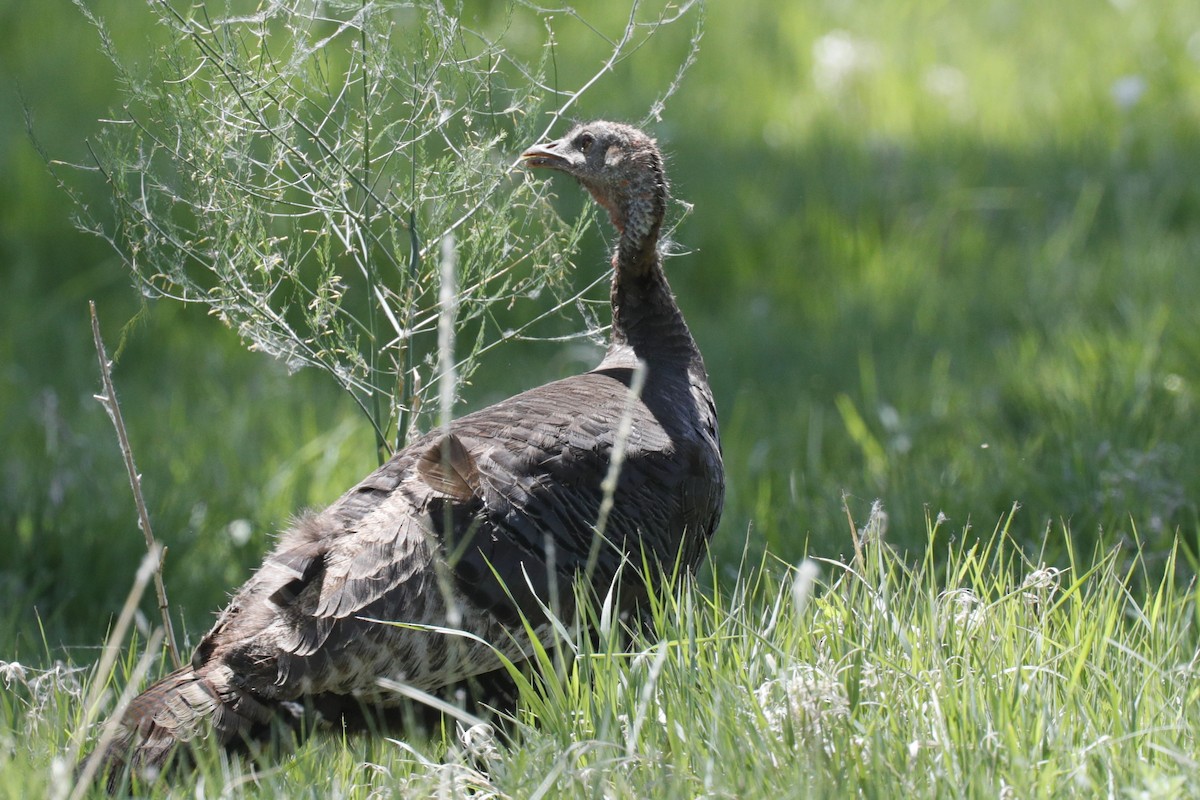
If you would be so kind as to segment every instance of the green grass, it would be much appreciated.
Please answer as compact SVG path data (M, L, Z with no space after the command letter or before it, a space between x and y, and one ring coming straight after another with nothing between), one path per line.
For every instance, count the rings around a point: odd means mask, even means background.
M797 570L768 558L742 564L737 578L712 591L687 583L661 597L647 629L629 641L614 627L596 643L573 641L574 659L565 666L549 654L522 690L517 712L488 736L464 722L411 731L402 739L314 735L287 755L265 759L256 773L247 760L202 751L195 777L151 789L151 796L191 796L198 790L235 797L463 796L473 786L476 797L1096 797L1199 797L1200 703L1196 703L1196 592L1173 581L1175 552L1168 554L1167 577L1155 580L1143 562L1110 552L1074 555L1057 568L1029 562L1010 538L1011 515L978 540L935 520L928 521L926 559L915 564L886 544L887 517L878 507L859 533L860 551L851 561L813 559ZM80 728L80 696L90 676L61 670L11 672L0 708L5 720L21 719L23 734L0 747L0 790L10 797L53 795L69 777L59 760ZM132 665L129 658L117 671L120 686Z
M401 744L321 735L232 792L264 796L423 795L476 769L504 796L694 796L921 796L1197 796L1195 568L1200 530L1200 328L1196 324L1200 251L1200 5L1183 0L1137 3L970 2L710 4L701 58L654 128L668 150L675 195L696 205L675 236L690 254L668 262L672 283L706 355L721 414L730 496L702 588L682 588L653 631L623 650L577 659L574 673L527 695L494 760L469 759L453 731L415 732ZM23 141L15 95L0 96L0 171L10 179L0 206L0 661L25 665L0 674L0 791L15 798L49 793L81 717L79 697L106 631L131 582L143 548L111 429L98 403L85 301L96 298L111 348L140 307L118 262L68 227L70 210ZM240 348L214 321L158 302L129 331L115 374L158 536L169 545L166 586L191 643L296 510L329 502L374 464L372 434L349 402L313 372L291 375ZM91 31L70 6L0 2L0 64L22 86L50 152L80 161L95 120L120 101ZM495 350L468 391L472 408L594 363L595 351L541 345ZM667 40L619 66L579 114L639 119L687 44ZM844 509L863 520L877 497L890 514L886 547L868 546L858 564ZM821 587L801 613L792 605L790 566L807 555L821 564ZM150 35L135 5L97 1L126 47ZM849 42L864 59L842 78L819 74L814 48ZM205 794L216 794L247 766L210 757L200 768ZM1052 598L1022 585L1043 566L1060 570ZM1111 92L1128 75L1146 87L1137 102L1121 108ZM599 270L605 244L596 233L576 263ZM562 35L560 69L592 69ZM234 520L251 523L248 543L229 536ZM132 655L113 676L118 688L132 668ZM584 201L560 190L568 213Z

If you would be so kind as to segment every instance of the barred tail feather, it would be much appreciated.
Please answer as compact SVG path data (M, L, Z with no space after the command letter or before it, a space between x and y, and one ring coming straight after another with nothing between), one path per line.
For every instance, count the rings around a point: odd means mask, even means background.
M128 771L147 781L154 781L180 745L213 733L221 745L229 745L244 739L255 729L268 723L273 715L273 706L235 687L232 672L222 665L206 665L198 670L188 666L167 676L151 686L131 702L123 717L116 736L102 752L93 753L91 758L99 760L97 775L107 777L109 789L115 791Z

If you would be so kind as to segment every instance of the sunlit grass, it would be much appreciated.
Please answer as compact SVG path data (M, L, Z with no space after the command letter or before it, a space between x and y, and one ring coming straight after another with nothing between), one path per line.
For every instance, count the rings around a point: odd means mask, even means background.
M1192 299L1200 294L1200 170L1194 157L1198 6L1179 1L1154 4L932 3L711 6L700 59L655 130L667 151L676 195L696 207L675 236L691 254L668 261L669 275L707 360L721 418L729 485L724 528L714 544L723 569L738 556L741 531L781 558L843 554L842 497L860 514L881 497L894 516L897 541L918 530L926 507L961 527L1022 502L1018 541L1067 519L1081 544L1129 542L1132 520L1160 553L1179 535L1187 551L1195 550L1200 443L1194 426L1200 357ZM131 326L115 374L144 473L153 516L170 549L166 572L194 629L256 562L269 536L301 507L327 504L374 464L356 414L315 374L287 378L260 356L248 356L212 321L155 302L144 325ZM43 214L21 223L32 238L15 265L0 329L2 462L0 556L23 569L0 574L0 594L30 628L34 601L58 645L94 643L97 610L119 603L120 585L82 576L130 573L140 548L107 422L94 400L94 360L86 333L86 299L99 295L106 338L116 346L124 319L137 310L120 265L46 225L70 212L47 204L43 193L22 192L21 206L42 202ZM544 344L489 352L468 390L466 410L596 363L595 348ZM621 64L590 114L627 118L645 108L647 85ZM142 37L136 12L100 5L119 40ZM590 279L603 269L605 241L597 230L577 262ZM682 52L670 47L638 54L647 64L674 69ZM840 51L851 69L833 85L818 61ZM1145 82L1135 101L1116 102L1112 87L1130 75ZM248 521L252 538L230 550L229 524ZM967 93L962 113L945 107L949 90ZM562 57L564 74L591 69Z
M1194 153L1200 97L1200 7L1193 2L1013 3L711 3L699 62L654 129L667 149L675 194L696 206L675 236L691 254L667 262L672 284L705 353L721 416L730 494L708 575L668 596L646 633L585 643L571 669L531 683L516 717L473 755L452 724L397 739L318 735L251 776L249 762L204 752L198 774L174 794L314 797L443 796L558 797L1160 797L1197 796L1197 647L1194 573L1200 489L1200 342L1194 305L1200 290L1200 167ZM29 157L10 173L21 189L0 206L5 247L20 232L0 326L0 467L0 662L0 793L11 798L53 794L71 778L62 757L82 725L80 699L90 665L140 559L141 544L108 423L94 400L94 358L86 332L86 300L99 293L110 342L136 308L120 266L63 233L68 215ZM153 304L146 325L133 327L115 372L157 529L168 546L167 588L192 641L295 511L329 502L375 464L371 430L313 373L288 378L201 317ZM47 6L24 41L63 42L70 60L47 48L25 76L34 111L75 159L100 114L84 101L103 92L81 22ZM546 344L489 353L468 392L473 407L594 363L595 350ZM621 65L584 114L636 120L647 105L645 71ZM877 497L892 516L885 541L855 552L843 504L862 522ZM808 555L822 572L802 611L793 602L791 564ZM606 247L598 231L576 262L598 276ZM563 42L558 63L565 74L595 66ZM125 4L111 4L127 38L146 34ZM139 653L134 647L110 680L123 688ZM641 53L670 72L680 52ZM88 109L69 116L42 96Z
M1068 520L1079 543L1130 541L1132 518L1154 550L1167 551L1177 530L1192 551L1197 527L1193 422L1198 364L1191 298L1200 292L1200 273L1189 267L1200 254L1200 176L1194 159L1200 16L1188 3L822 3L778 9L712 8L713 37L682 99L703 98L710 110L700 133L690 117L671 121L684 195L698 204L680 239L697 250L695 272L681 262L672 275L713 372L733 480L728 511L741 525L752 520L774 553L793 558L805 551L841 552L837 521L845 492L861 514L877 496L885 499L902 537L917 529L926 506L960 525L1022 502L1017 539L1035 539L1046 526ZM727 81L745 92L711 91ZM721 169L687 170L716 159ZM726 538L721 553L727 559L737 545Z
M480 727L448 718L441 727L412 729L394 738L315 734L293 750L254 762L202 750L195 775L152 789L152 796L313 797L445 796L510 797L788 797L811 796L1014 797L1171 797L1200 795L1196 674L1195 585L1177 585L1175 555L1169 555L1164 578L1153 579L1140 560L1111 552L1077 553L1057 564L1031 563L1009 537L1011 514L978 540L937 520L928 520L924 554L901 555L887 543L887 517L879 507L855 535L859 548L849 560L813 559L798 570L770 559L742 564L737 577L714 591L686 581L651 603L644 628L631 636L615 621L595 638L569 639L570 661L549 654L523 684L516 713ZM71 778L60 758L77 725L87 672L60 665L48 670L4 664L1 704L9 732L0 753L0 787L12 797L61 792ZM117 684L132 667L132 655L117 670Z

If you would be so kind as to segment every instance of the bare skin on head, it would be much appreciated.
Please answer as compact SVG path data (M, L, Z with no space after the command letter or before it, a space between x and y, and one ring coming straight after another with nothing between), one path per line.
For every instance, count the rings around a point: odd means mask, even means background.
M574 176L607 211L618 234L613 260L611 344L602 362L592 371L540 386L463 417L411 444L321 512L306 516L285 533L200 643L189 665L156 683L129 705L113 745L93 755L116 788L127 767L144 778L155 778L178 746L213 734L224 745L258 734L286 702L334 696L385 705L398 699L378 687L384 677L430 692L501 666L496 651L517 662L526 658L520 618L548 631L545 607L572 614L575 581L584 580L601 597L618 578L620 611L632 608L646 593L646 583L632 572L648 560L657 569L692 568L702 556L721 514L724 483L716 416L704 363L663 275L658 240L668 193L660 153L653 139L628 125L599 121L577 126L559 140L532 146L521 156L524 166L556 170ZM622 416L631 420L617 487L603 531L595 529L606 477ZM628 389L639 364L645 368L645 384L637 398ZM459 627L472 637L449 636L420 627Z

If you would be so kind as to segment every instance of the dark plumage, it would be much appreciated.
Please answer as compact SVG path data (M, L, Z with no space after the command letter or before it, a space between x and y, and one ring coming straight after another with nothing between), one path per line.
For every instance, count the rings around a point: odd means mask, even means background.
M716 415L703 361L667 284L658 248L667 190L660 154L653 139L627 125L600 121L577 126L561 139L532 147L522 155L525 166L556 169L575 177L608 212L619 236L613 257L611 345L595 370L541 386L461 418L403 449L324 511L304 517L282 537L200 643L190 664L148 688L125 712L117 741L97 757L118 779L122 765L152 776L176 747L212 730L220 742L231 745L271 720L281 702L338 694L387 704L376 680L389 677L431 691L500 666L490 644L514 660L522 660L520 614L542 630L547 607L569 615L574 604L573 582L591 568L585 579L602 597L621 570L620 610L628 610L646 590L643 580L627 571L655 562L666 571L695 566L719 520L723 498L723 474ZM630 415L624 460L602 536L595 529L612 452L625 414ZM375 619L463 629L471 638L379 623ZM639 362L646 367L640 399L628 391Z

